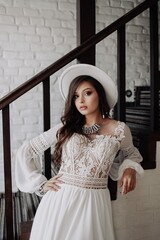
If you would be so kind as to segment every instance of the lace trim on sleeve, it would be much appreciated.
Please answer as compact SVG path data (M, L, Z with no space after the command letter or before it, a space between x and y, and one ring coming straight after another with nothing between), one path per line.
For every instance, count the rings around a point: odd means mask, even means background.
M30 141L32 154L35 155L39 155L43 153L49 146L48 147L48 143L42 135L39 136L35 138Z

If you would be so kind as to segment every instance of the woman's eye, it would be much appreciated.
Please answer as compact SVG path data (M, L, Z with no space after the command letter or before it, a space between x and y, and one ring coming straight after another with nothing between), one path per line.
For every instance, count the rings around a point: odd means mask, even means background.
M89 96L93 93L90 91L89 91L85 92L86 97L87 96Z
M73 99L76 100L78 97L78 95L74 95Z

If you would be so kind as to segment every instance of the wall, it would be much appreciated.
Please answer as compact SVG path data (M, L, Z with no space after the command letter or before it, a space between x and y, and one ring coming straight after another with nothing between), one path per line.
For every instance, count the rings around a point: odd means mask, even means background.
M121 196L119 188L118 195L118 199L112 202L114 220L116 236L116 240L160 240L160 227L159 229L160 223L160 141L157 144L157 155L156 159L157 163L157 168L153 170L145 170L145 174L144 174L143 178L138 178L137 185L136 189L132 192L125 196Z
M2 97L50 64L54 62L76 46L76 0L4 0L0 0L0 85L0 97ZM160 221L159 215L160 211L159 166L159 156L157 156L158 166L156 170L149 170L145 171L145 176L141 181L139 178L137 189L126 197L119 195L117 200L112 203L117 240L157 240L160 233L159 225ZM14 164L15 152L24 140L32 138L43 131L42 108L42 85L36 87L17 100L10 106L11 112L11 135L13 178L13 191L17 191L14 180ZM126 25L126 29L127 33L126 38L127 53L126 51L127 65L126 73L127 79L127 88L133 91L134 85L145 85L149 84L149 17L149 12L146 11ZM96 4L97 24L96 31L100 30L142 2L142 0L133 0L127 1L121 0L97 0ZM96 65L104 70L116 81L117 68L116 63L116 32L96 46L97 52ZM58 122L63 109L63 101L57 87L57 77L61 71L51 77L51 119L52 125ZM3 176L3 159L1 117L0 118L0 192L4 191ZM133 101L133 96L126 100Z

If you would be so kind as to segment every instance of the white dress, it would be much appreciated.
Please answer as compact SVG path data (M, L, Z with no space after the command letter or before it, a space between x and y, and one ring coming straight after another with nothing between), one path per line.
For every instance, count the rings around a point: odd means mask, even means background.
M97 135L93 141L84 136L76 133L64 144L62 152L62 164L59 172L64 174L61 178L65 183L60 185L61 189L57 192L52 191L48 191L43 197L38 208L35 216L31 233L30 240L115 240L113 227L111 204L109 191L107 187L108 175L114 180L120 179L124 170L128 167L134 168L139 175L143 174L143 170L139 163L143 160L138 150L133 146L132 137L129 128L122 122L118 122L114 135ZM52 145L56 138L56 133L60 125L59 125L46 132L28 142L24 143L18 151L16 159L16 178L17 186L21 191L39 194L38 190L41 184L47 180L41 171L40 157L46 149ZM123 154L123 161L118 160L114 157L120 149Z

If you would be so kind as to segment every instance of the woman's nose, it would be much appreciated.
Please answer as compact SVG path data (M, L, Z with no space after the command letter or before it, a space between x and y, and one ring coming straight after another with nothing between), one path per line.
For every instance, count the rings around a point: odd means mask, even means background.
M80 103L83 103L84 102L84 98L83 95L80 95L79 99Z

